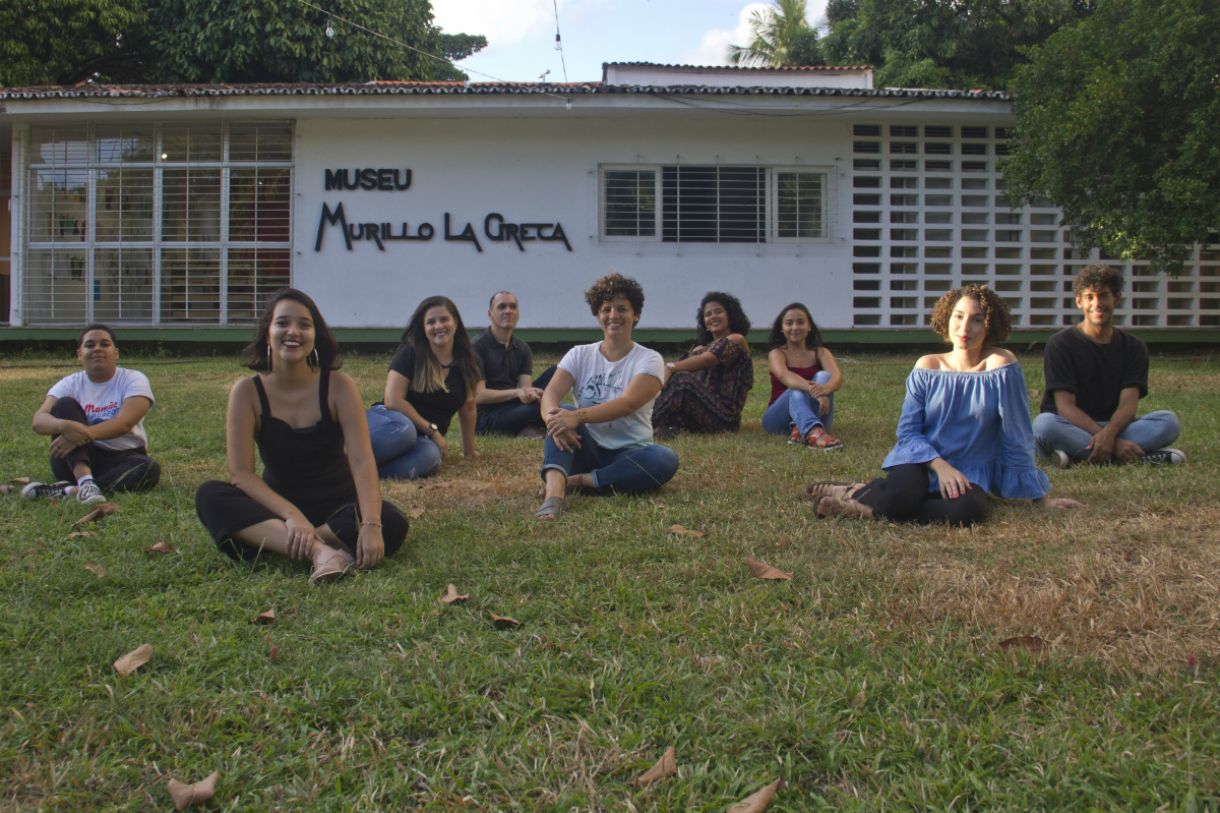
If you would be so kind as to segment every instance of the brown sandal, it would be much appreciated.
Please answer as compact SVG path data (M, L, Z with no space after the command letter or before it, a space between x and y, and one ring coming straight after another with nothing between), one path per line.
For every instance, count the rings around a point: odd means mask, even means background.
M825 496L836 495L847 497L865 484L858 482L830 481L822 481L810 484L805 491L805 498L815 502Z
M355 561L353 557L345 551L339 550L334 550L333 554L316 562L313 566L309 579L309 584L319 584L337 580L343 578L353 568Z
M831 494L822 497L817 501L815 511L816 515L821 518L839 517L860 519L867 518L872 518L874 514L871 508L850 497Z

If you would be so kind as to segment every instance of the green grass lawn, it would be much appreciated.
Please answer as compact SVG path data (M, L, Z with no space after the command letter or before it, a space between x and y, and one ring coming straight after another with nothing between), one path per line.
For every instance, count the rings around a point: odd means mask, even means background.
M423 483L386 483L382 492L406 511L422 509L403 550L379 570L315 589L298 563L237 566L218 553L194 514L193 493L200 481L224 476L223 414L228 385L242 373L234 359L124 358L149 375L159 401L145 423L165 474L151 495L115 497L121 511L70 537L85 507L0 497L0 810L170 810L166 781L221 774L211 810L605 810L720 811L780 776L786 783L769 810L1216 810L1220 800L1220 486L1220 361L1212 355L1153 359L1152 393L1140 409L1171 407L1183 418L1188 466L1052 470L1055 491L1088 503L1070 514L1004 504L985 527L963 530L815 519L797 495L809 480L873 477L890 445L911 357L846 354L835 432L848 446L834 454L791 448L757 429L769 387L760 360L743 431L730 437L676 439L682 469L666 489L642 498L577 497L559 522L534 522L540 441L482 440L478 460L453 459ZM30 418L52 381L75 368L68 354L11 358L0 370L2 478L49 478L45 440L30 432ZM381 388L389 354L348 358L369 403ZM672 744L678 773L644 789L631 784ZM144 642L154 646L153 660L129 677L118 677L111 662ZM746 555L795 574L789 583L752 578ZM1042 382L1040 355L1021 356L1035 405ZM1014 635L1039 638L1040 652L998 646ZM462 606L437 601L449 582L472 598ZM674 523L706 532L702 539L668 534ZM509 631L492 626L492 612L523 622ZM278 615L270 627L250 623L269 607ZM158 540L175 546L168 556L144 552Z

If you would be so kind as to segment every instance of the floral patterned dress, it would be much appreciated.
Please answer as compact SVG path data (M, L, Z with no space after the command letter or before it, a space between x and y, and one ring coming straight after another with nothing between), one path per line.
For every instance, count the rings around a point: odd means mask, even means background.
M655 403L652 418L654 428L659 429L709 433L735 431L740 427L741 414L753 382L753 366L749 353L726 336L707 346L697 345L680 358L685 359L706 352L714 354L719 361L716 365L697 371L678 371L671 374Z

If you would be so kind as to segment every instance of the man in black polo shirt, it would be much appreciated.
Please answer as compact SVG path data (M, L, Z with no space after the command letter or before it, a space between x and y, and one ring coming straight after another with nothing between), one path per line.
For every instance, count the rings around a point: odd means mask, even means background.
M1113 325L1113 318L1121 293L1123 278L1117 270L1100 263L1083 268L1072 281L1076 304L1084 316L1079 324L1059 331L1048 340L1044 352L1045 390L1040 413L1034 421L1034 434L1040 453L1058 467L1065 468L1076 462L1103 463L1184 463L1186 454L1169 446L1181 432L1176 414L1164 409L1136 418L1138 401L1148 393L1149 354L1145 342Z
M480 434L499 434L538 438L545 437L545 424L540 413L540 398L554 371L553 366L532 382L532 354L528 345L512 334L520 317L517 297L510 292L500 291L493 295L489 303L489 327L475 339L472 346L482 365L484 379L476 395L477 413L476 431Z

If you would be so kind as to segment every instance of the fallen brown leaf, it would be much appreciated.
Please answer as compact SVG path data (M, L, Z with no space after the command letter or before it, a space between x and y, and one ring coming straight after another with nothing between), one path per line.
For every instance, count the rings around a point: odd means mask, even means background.
M1023 651L1033 655L1042 655L1049 647L1049 642L1037 636L1015 636L999 642L998 646L1003 650L1012 654Z
M106 574L104 566L98 563L88 563L84 565L85 569L92 573L99 578L104 578Z
M687 528L679 524L674 524L668 530L669 534L677 536L689 536L693 538L701 538L705 536L705 532L699 530Z
M168 788L176 810L180 811L194 804L207 801L213 797L218 776L218 772L214 771L201 781L189 785L172 778L168 781Z
M745 560L751 572L755 577L766 580L791 580L794 574L779 569L750 557L746 557Z
M784 785L783 778L775 779L775 781L730 807L728 813L763 813L777 793Z
M269 650L268 655L269 659L274 660L278 658L279 654L279 650L277 645L272 645Z
M425 508L422 506L419 506L412 508L408 511L408 515L410 519L415 520L419 519L425 512Z
M102 503L91 511L80 518L73 523L73 527L92 521L98 520L119 510L118 505L111 503Z
M149 554L166 554L173 553L175 549L172 544L165 541L160 541L145 549L145 552Z
M633 784L640 787L648 785L677 772L675 749L671 744L653 766L633 780Z
M153 647L147 643L141 645L114 662L113 667L118 674L125 677L141 667L151 659L153 652Z
M492 621L497 629L511 629L520 626L521 622L511 617L498 615L492 612L488 612Z
M96 536L95 532L89 531L72 531L67 536L68 539L77 538L85 538L92 537Z
M456 603L461 603L466 601L470 598L468 594L459 594L454 584L450 583L447 587L445 594L439 598L440 602L449 605Z
M21 476L12 478L12 483L20 485L27 485L31 482L31 478L26 476Z
M276 619L276 615L273 607L259 614L252 619L251 623L262 625L269 625L274 623Z

